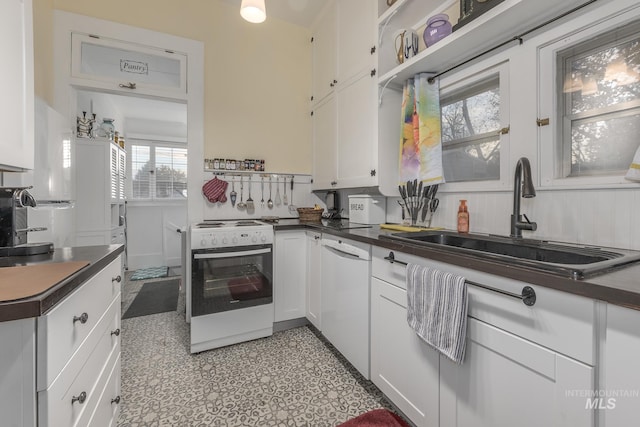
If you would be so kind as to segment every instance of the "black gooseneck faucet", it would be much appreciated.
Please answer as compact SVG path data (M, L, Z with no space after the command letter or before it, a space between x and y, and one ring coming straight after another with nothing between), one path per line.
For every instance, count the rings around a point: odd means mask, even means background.
M535 231L538 225L534 222L530 222L528 218L524 215L526 222L521 221L523 216L520 213L520 197L527 198L531 198L536 196L536 192L533 183L529 161L526 157L522 157L517 161L515 172L513 202L513 212L511 216L511 231L510 236L514 238L522 238L522 230L528 230Z

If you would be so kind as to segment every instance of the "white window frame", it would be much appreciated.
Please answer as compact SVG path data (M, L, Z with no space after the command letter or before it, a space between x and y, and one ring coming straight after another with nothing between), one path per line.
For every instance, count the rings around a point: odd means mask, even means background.
M559 172L563 170L562 143L559 139L560 132L557 113L558 97L556 80L558 66L556 57L559 52L603 33L625 25L640 18L640 7L636 7L630 10L619 11L613 15L586 26L582 20L576 20L563 27L565 32L547 43L541 44L538 48L538 119L550 118L549 125L539 127L538 140L540 155L540 187L550 189L603 188L623 188L634 184L624 178L624 173L617 175L601 175L566 177L558 176Z
M451 76L442 78L440 84L440 98L446 97L453 92L463 91L465 87L474 86L497 75L499 79L500 101L500 129L509 127L510 117L510 94L509 61L496 62L490 63L484 62ZM447 183L440 186L442 192L473 192L496 191L507 189L510 185L509 152L510 148L509 133L500 134L500 180L492 180L466 181Z
M153 180L150 180L150 198L133 198L133 172L132 168L133 156L130 150L128 150L127 157L127 181L126 185L127 191L127 202L135 204L156 205L175 204L186 203L188 196L184 198L161 198L155 197L156 192L155 181L155 175ZM159 147L178 148L189 149L186 143L156 139L147 139L127 138L128 149L134 146L146 146L150 147L150 158L153 163L155 168L155 148ZM189 179L187 174L187 180Z

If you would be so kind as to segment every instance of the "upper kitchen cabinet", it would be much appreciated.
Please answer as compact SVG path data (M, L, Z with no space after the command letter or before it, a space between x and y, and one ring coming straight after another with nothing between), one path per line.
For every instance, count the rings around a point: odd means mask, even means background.
M311 100L315 103L319 102L332 92L337 82L336 61L336 49L337 45L336 28L336 10L335 3L331 2L327 7L317 24L317 28L312 37L312 57L313 62L312 77L313 83Z
M3 0L0 5L0 50L4 58L0 63L0 77L3 83L2 96L0 100L0 126L3 131L3 136L0 140L0 171L21 171L32 169L34 164L34 83L33 60L33 33L32 0Z
M187 90L186 79L187 56L182 53L115 40L92 34L72 33L72 52L71 83L80 86L86 86L103 89L110 91L129 92L175 99L186 99Z

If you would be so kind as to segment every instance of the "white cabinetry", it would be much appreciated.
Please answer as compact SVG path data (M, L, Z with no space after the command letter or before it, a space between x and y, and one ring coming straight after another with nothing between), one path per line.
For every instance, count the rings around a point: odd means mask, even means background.
M322 333L351 364L367 379L369 378L370 364L369 356L370 346L369 338L370 276L370 245L326 235L322 236L322 276L321 283Z
M390 251L374 247L372 270L374 278L372 302L372 379L398 407L417 425L436 425L426 418L430 411L438 413L441 426L563 426L568 425L593 426L595 421L595 410L586 407L582 393L587 393L595 387L595 301L542 287L535 287L537 301L533 307L525 306L520 299L512 298L491 290L469 285L469 300L466 356L463 365L458 365L441 355L439 363L439 381L433 379L438 369L431 353L410 340L410 332L401 344L402 328L406 328L406 316L401 322L405 276L405 266L384 260ZM461 275L471 281L518 295L527 284L447 264L396 252L393 257L400 262L413 262ZM426 401L420 388L429 380L438 385L439 399ZM394 360L382 347L396 341L398 358ZM403 374L395 364L397 360L404 361L407 367ZM423 375L411 375L412 369L423 369ZM439 410L427 406L439 400ZM537 410L525 411L523 406Z
M20 171L33 168L34 164L34 82L33 59L33 25L32 0L3 0L0 5L0 50L2 54L2 60L0 64L0 78L3 83L2 96L0 100L0 126L2 133L0 140L0 171Z
M307 239L304 230L292 230L290 231L277 231L275 235L274 250L275 255L274 278L274 313L276 322L302 318L306 316L305 303L305 297L307 273Z
M375 170L376 158L372 158L376 144L376 127L375 102L377 91L377 81L375 77L375 3L368 0L338 0L328 6L318 24L314 37L313 55L314 59L313 85L314 155L313 161L314 189L345 188L376 185L377 181Z
M306 317L318 330L322 331L321 316L321 284L322 286L321 277L322 271L321 260L322 248L321 243L322 233L311 231L306 231L307 241L307 267L306 290Z
M102 139L76 139L76 154L77 158L76 181L77 200L76 205L76 220L77 246L112 244L110 243L124 243L124 231L125 201L124 190L126 166L126 152L118 146L108 140Z
M604 393L595 400L600 413L604 418L604 425L608 427L623 427L637 424L640 414L640 371L638 367L638 356L640 352L640 333L638 329L640 322L640 311L625 308L609 304L607 307L605 349L603 357L604 380L599 389Z

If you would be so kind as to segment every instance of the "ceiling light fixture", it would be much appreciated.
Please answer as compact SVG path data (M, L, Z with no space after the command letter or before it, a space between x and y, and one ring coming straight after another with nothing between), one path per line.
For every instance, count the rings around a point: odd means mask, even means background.
M242 0L240 11L241 16L247 21L253 23L260 23L265 21L266 17L266 13L265 0Z

